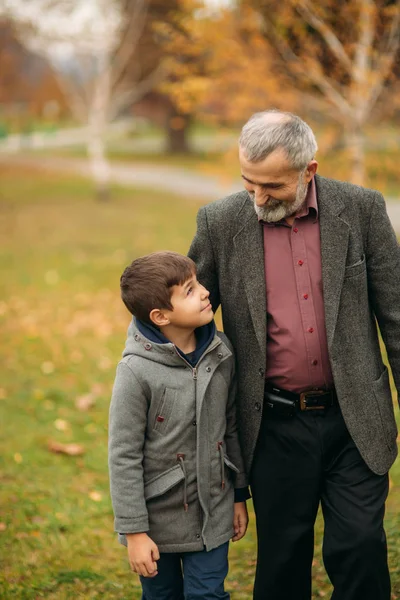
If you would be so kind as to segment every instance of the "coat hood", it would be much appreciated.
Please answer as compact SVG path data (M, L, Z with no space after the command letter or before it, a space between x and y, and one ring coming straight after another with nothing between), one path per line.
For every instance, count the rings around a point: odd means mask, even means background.
M141 321L133 317L128 329L126 344L122 357L136 356L140 356L153 361L160 362L173 366L182 366L182 358L192 366L195 366L208 347L214 347L221 343L221 339L218 337L214 321L195 330L196 340L196 347L195 351L189 354L184 353L161 333L157 328Z

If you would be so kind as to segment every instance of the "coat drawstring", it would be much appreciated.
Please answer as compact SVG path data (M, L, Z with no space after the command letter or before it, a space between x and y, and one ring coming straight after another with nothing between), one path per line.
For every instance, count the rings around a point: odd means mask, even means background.
M223 442L221 441L217 443L217 447L219 452L220 458L221 478L221 487L223 491L225 488L225 466L224 459Z
M177 459L179 462L183 472L184 476L184 485L183 500L183 504L185 512L189 511L188 510L187 493L187 480L186 469L184 461L185 455L181 453L177 453Z

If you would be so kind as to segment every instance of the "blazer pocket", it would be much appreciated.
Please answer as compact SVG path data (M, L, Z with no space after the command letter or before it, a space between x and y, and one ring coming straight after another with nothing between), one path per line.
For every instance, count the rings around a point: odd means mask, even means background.
M172 413L175 400L176 396L176 390L171 388L165 388L161 399L157 408L156 415L154 420L154 424L153 429L163 434L167 429L170 418Z
M352 277L358 275L366 270L366 262L365 255L362 255L360 261L348 266L346 266L345 271L345 278L350 277Z
M149 480L144 487L144 495L146 500L162 495L168 491L183 480L185 476L179 463L173 467Z

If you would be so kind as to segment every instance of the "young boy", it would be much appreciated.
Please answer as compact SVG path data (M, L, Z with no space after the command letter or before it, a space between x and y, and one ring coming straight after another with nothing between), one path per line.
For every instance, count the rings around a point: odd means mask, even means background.
M129 328L127 344L117 371L110 408L109 461L112 500L115 516L115 527L121 542L127 545L131 569L140 575L144 600L229 599L229 594L224 591L224 582L228 569L228 539L240 540L246 532L248 518L245 500L249 497L237 434L234 392L234 359L231 346L224 334L216 331L208 291L197 281L195 265L191 259L173 252L158 252L135 260L121 275L121 297L135 318Z

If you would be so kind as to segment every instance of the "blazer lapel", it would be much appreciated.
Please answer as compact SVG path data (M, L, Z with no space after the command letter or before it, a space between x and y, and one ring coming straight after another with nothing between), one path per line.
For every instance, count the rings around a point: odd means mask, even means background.
M326 331L329 348L333 340L345 270L349 236L349 224L339 216L345 206L341 199L339 190L333 181L316 176L316 182L319 214L321 247L322 274Z
M238 216L238 220L240 224L240 228L233 239L235 249L241 269L241 273L250 312L254 328L261 351L266 353L266 293L264 263L264 252L262 228L258 221L253 205L250 200L246 197Z

